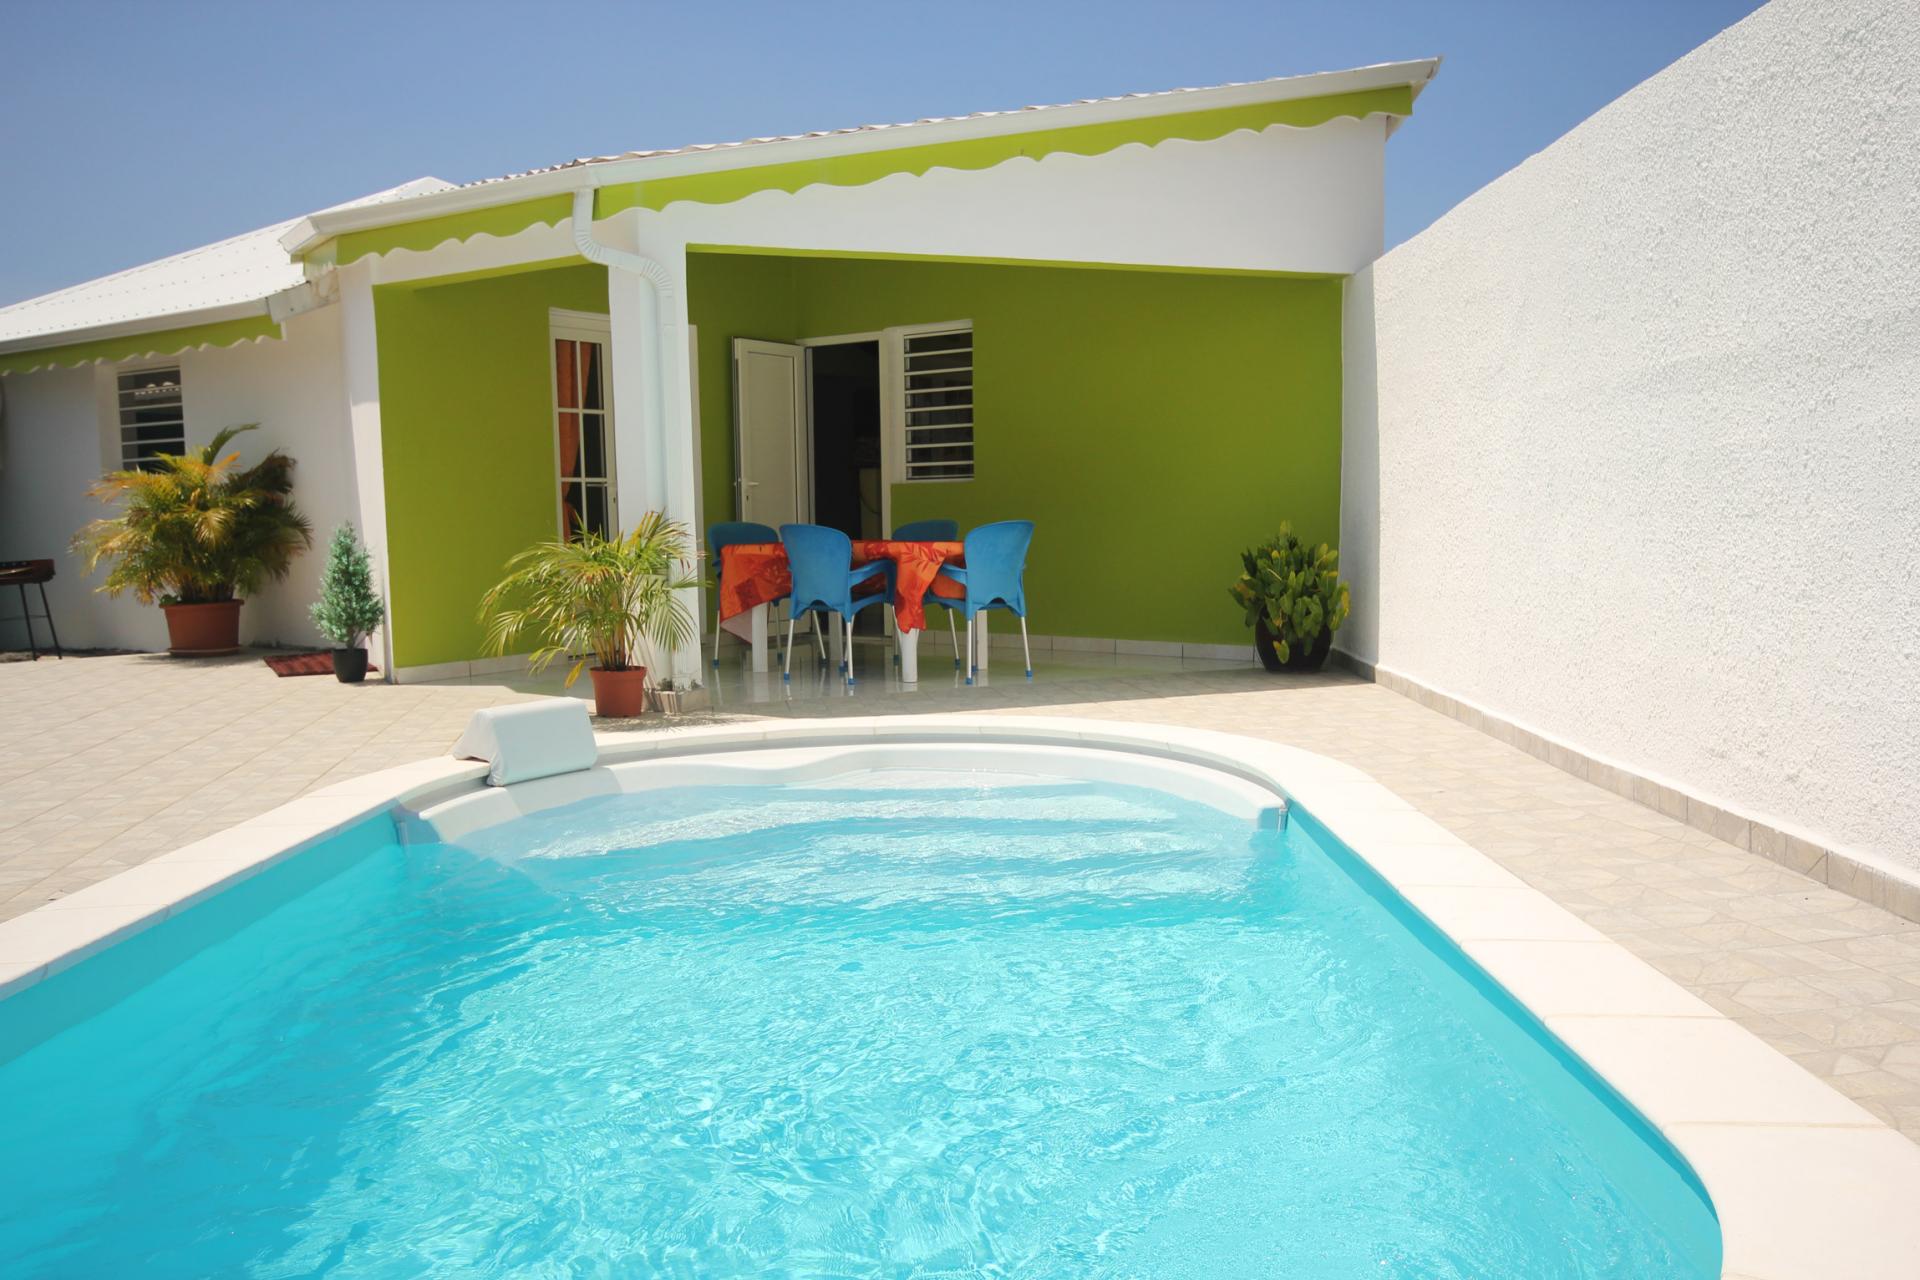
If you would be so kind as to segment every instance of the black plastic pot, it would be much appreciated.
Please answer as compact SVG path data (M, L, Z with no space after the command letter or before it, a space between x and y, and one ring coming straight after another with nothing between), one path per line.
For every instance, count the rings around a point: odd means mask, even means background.
M1331 649L1332 631L1323 628L1316 640L1304 649L1294 645L1286 663L1281 661L1273 646L1275 635L1264 618L1255 623L1255 650L1265 670L1273 672L1314 673L1324 666Z
M364 647L336 649L332 651L333 669L337 680L342 683L359 683L364 681L368 666L368 653Z

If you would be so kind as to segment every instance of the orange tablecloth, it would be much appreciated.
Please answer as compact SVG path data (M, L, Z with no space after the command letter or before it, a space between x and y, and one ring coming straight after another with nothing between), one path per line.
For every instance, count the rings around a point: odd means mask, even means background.
M853 540L853 554L855 567L888 559L897 565L894 607L898 625L905 630L921 630L926 626L924 596L929 592L947 598L959 599L965 594L957 581L939 576L939 568L945 563L964 564L962 543L886 540ZM789 594L793 585L784 546L777 543L763 544L736 544L722 548L719 612L723 621ZM879 587L879 572L863 588L871 590Z

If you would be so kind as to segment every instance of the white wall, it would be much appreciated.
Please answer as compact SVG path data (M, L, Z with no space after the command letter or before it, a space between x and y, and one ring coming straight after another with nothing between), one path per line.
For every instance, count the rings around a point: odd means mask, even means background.
M4 397L5 458L0 467L0 560L54 558L57 576L45 589L61 642L68 647L165 648L166 632L162 615L127 598L112 600L93 591L79 560L67 551L71 535L101 510L85 491L102 473L101 415L96 400L96 369L84 366L0 377L0 396ZM25 647L25 633L18 622L0 623L0 646ZM0 588L0 616L11 618L20 610L17 591ZM45 624L35 623L36 640L47 644ZM39 595L29 588L30 609L39 612Z
M289 578L251 599L242 612L242 637L249 643L307 645L321 642L306 611L317 595L327 538L341 521L358 518L342 359L339 306L331 306L288 319L283 340L185 353L182 366L191 441L203 441L224 426L255 421L261 426L234 441L244 463L278 447L296 459L294 501L314 526L314 548L296 560Z
M353 517L351 450L342 384L338 307L331 307L289 319L284 339L180 353L188 446L198 448L223 426L258 421L261 428L235 440L244 462L278 446L295 456L295 501L315 525L316 548L296 561L291 577L251 600L242 611L242 638L250 643L313 644L319 642L305 611L316 590L326 539L337 522ZM85 491L113 461L117 430L113 415L114 364L9 375L0 384L5 400L6 456L0 468L0 559L58 558L57 576L47 590L62 643L75 648L165 649L167 628L160 612L125 597L113 601L93 590L106 571L88 577L66 546L75 530L107 510ZM0 624L0 644L17 647L25 640L18 624ZM11 617L19 606L12 592L0 591L0 616Z
M1343 559L1356 588L1349 651L1576 748L1827 845L1920 868L1920 97L1920 7L1911 0L1775 0L1469 199L1350 285Z

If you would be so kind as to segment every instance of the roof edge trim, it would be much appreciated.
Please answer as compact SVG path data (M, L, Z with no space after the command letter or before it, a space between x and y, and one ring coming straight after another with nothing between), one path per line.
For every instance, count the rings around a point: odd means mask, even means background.
M282 338L283 330L266 312L265 301L157 317L145 322L136 322L24 339L0 345L0 375L177 354L191 348L225 347L248 341Z
M297 257L342 234L478 211L592 188L965 141L1139 120L1401 87L1409 89L1409 107L1438 70L1440 59L1434 58L1201 89L1184 90L908 124L593 161L392 201L319 212L300 220L280 238L282 246Z

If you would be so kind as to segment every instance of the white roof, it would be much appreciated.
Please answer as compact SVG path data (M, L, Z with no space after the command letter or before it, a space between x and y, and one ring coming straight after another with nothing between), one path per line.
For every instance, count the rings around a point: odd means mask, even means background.
M619 162L742 150L775 144L907 130L922 130L926 126L991 122L1003 131L1061 127L1064 122L1054 113L1074 114L1076 109L1124 104L1142 109L1140 114L1197 110L1221 103L1195 101L1218 98L1232 91L1242 91L1238 96L1255 100L1282 100L1400 84L1410 85L1416 98L1437 69L1439 58L1202 87L1189 87L1076 100L1069 103L1032 105L1010 110L992 110L945 117L928 117L906 122L870 124L798 133L577 158L550 166L461 184L461 189L487 186L533 176ZM1030 125L1023 119L1039 113L1048 118Z
M1415 99L1437 72L1441 59L1433 58L1201 88L1165 91L894 124L869 126L590 158L418 195L377 209L344 207L304 217L281 239L291 253L303 254L339 234L462 212L593 187L1001 135L1140 119L1161 115L1407 86Z
M269 314L268 298L305 283L304 267L288 255L303 253L331 236L545 195L638 180L947 141L1406 85L1417 95L1439 68L1436 58L1243 83L1116 97L961 116L591 158L461 186L428 178L0 309L0 353L26 351L142 332Z
M268 297L304 283L304 267L290 258L279 239L302 220L294 219L0 308L0 350L28 350L151 330L266 314ZM451 183L425 177L353 202L357 206L448 189Z

